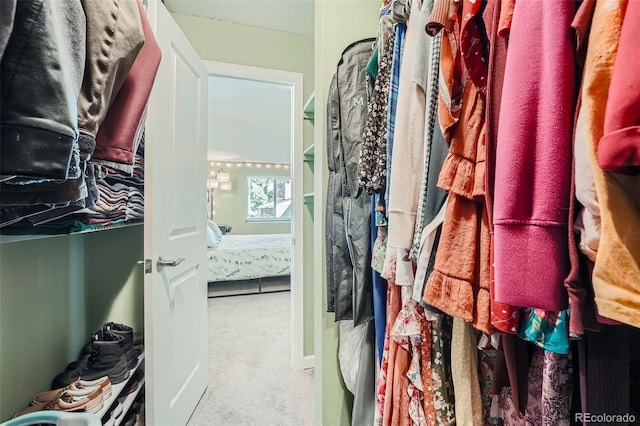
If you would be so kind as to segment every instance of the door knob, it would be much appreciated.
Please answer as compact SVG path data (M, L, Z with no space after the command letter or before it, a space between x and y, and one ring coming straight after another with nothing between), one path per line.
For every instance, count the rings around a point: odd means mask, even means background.
M160 272L162 271L164 267L174 267L178 265L184 261L186 259L182 258L179 258L175 260L169 260L163 259L160 255L157 262L156 263L157 271Z

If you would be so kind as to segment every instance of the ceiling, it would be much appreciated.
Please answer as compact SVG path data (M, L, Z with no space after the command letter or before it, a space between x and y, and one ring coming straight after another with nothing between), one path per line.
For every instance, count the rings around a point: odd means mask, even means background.
M291 85L231 77L209 76L208 160L290 163L291 142L292 90Z
M236 78L209 76L209 123L208 158L223 161L244 161L289 163L291 146L291 86ZM214 19L312 37L314 32L314 0L163 0L166 6L171 12Z
M309 36L314 36L314 0L164 0L165 5L171 12L189 15L205 17L230 22Z

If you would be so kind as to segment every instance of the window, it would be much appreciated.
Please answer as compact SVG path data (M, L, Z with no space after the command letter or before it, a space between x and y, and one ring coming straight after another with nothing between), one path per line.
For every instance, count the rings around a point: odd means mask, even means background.
M248 177L248 207L247 220L252 221L289 221L291 217L291 180L289 177Z

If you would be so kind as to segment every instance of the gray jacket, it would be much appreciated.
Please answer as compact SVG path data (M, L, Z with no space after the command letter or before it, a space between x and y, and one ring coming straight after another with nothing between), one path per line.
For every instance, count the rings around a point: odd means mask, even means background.
M326 213L327 285L328 312L335 312L336 321L353 319L355 326L373 319L373 297L371 261L370 224L371 197L359 187L357 179L359 157L367 113L368 96L371 90L371 84L366 69L375 39L369 38L352 43L343 52L330 88L327 107L327 146L329 174Z
M77 102L83 78L86 47L86 18L80 1L25 0L16 2L13 26L2 57L0 73L1 120L0 135L0 175L12 175L59 180L68 179L72 150L77 149L78 131L78 109Z

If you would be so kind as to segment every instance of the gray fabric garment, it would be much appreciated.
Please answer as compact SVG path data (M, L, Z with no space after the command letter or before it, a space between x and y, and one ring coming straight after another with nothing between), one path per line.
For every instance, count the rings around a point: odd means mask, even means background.
M37 177L48 179L67 179L72 151L78 137L77 118L77 101L83 77L86 40L85 16L79 0L60 1L54 0L24 0L17 3L13 29L3 56L0 71L0 94L2 105L0 120L0 174ZM34 72L40 77L34 80Z
M438 177L448 153L449 143L445 138L439 125L437 116L438 94L439 62L442 33L439 33L433 40L431 46L431 52L429 65L430 69L430 80L427 86L427 114L425 126L425 168L422 181L421 196L418 206L418 213L412 249L418 250L423 228L434 219L444 204L446 199L447 192L437 186ZM441 226L438 231L427 269L426 278L422 284L423 288L434 267L436 253L441 233ZM426 306L427 309L435 309Z
M442 33L440 33L434 38L426 36L431 39L428 60L425 71L430 76L425 86L426 102L425 129L424 143L425 147L424 154L424 170L422 178L414 236L410 256L414 258L418 251L423 229L438 214L446 198L446 192L436 186L442 166L448 154L449 145L442 133L438 120L439 61Z
M373 319L373 286L371 266L371 246L369 228L371 217L371 197L358 186L357 174L364 129L367 113L367 106L371 85L366 69L375 39L370 38L354 42L345 49L337 65L334 96L328 99L329 114L336 108L338 129L336 133L329 129L326 133L334 136L328 144L330 162L335 168L327 201L327 216L332 215L332 229L327 231L327 249L332 260L326 271L334 276L329 280L333 285L336 321L351 320L357 325Z
M341 279L347 279L352 273L351 265L338 261L338 265L343 265L340 271L335 271L334 266L337 260L333 258L340 253L336 245L336 241L341 242L345 240L344 231L344 218L341 200L342 194L342 179L341 154L339 140L340 125L337 105L334 101L337 97L336 75L334 73L328 93L327 114L327 135L326 144L327 148L328 180L327 199L325 219L325 235L327 274L327 312L335 312L336 284L340 272L347 274ZM347 316L352 316L351 310ZM348 252L342 251L343 256ZM352 297L349 292L348 298Z
M0 3L0 61L2 58L3 54L8 42L10 36L13 29L13 25L15 14L16 4L16 0L1 0Z
M365 324L365 329L360 353L358 373L352 411L352 426L369 425L373 425L374 421L376 405L376 367L375 344L375 328L374 321L370 321Z
M424 31L418 31L415 42L416 46L411 80L418 85L419 85L428 98L427 92L429 83L428 79L429 75L429 67L433 65L430 63L432 38ZM424 28L428 20L434 5L434 0L425 0L422 5L416 19L418 28Z
M411 6L411 0L393 0L391 6L392 16L395 21L399 23L406 23L409 18L410 14Z
M370 239L371 197L364 190L356 197L342 197L343 205L346 216L346 229L347 245L350 262L353 266L353 273L351 279L343 282L343 286L348 286L351 282L353 319L356 326L374 318L373 303L373 283L371 263L372 256ZM342 294L338 286L338 295Z

